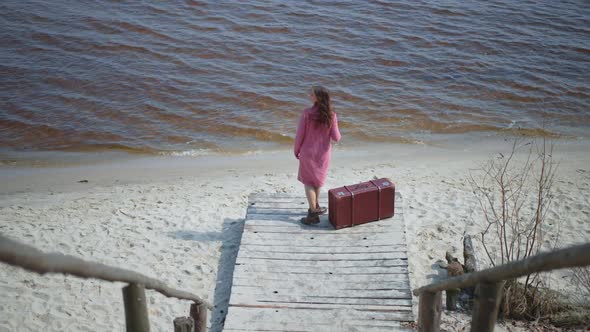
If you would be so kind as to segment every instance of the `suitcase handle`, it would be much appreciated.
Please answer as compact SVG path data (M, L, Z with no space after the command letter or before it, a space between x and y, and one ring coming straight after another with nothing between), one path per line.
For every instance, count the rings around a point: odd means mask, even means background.
M345 186L346 189L350 192L356 191L360 189L365 189L371 187L371 185L379 187L373 181L369 181L371 182L357 184L355 185L349 186Z

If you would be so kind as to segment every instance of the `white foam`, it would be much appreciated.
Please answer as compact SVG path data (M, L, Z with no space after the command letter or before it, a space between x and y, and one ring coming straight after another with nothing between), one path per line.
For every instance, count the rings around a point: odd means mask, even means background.
M199 156L210 155L213 151L209 149L190 149L192 150L178 151L166 152L162 152L159 154L165 156L186 157L192 157Z

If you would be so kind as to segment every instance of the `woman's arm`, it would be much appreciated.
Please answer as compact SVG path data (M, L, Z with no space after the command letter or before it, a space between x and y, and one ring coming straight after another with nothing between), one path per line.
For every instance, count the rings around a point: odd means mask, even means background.
M307 116L307 112L304 111L301 116L299 122L296 135L294 147L294 154L297 159L299 159L299 155L301 148L302 145L305 138L306 126Z
M341 136L338 125L338 120L337 115L338 114L334 113L333 114L332 124L330 134L331 139L337 142L341 139Z

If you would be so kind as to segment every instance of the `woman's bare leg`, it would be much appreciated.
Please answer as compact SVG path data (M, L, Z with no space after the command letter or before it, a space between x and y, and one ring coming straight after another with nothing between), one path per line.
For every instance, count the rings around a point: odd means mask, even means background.
M309 209L313 212L317 211L316 210L317 199L316 192L315 188L311 186L305 185L305 191L309 206Z
M314 209L318 210L320 206L319 202L320 192L321 187L317 187L319 188L315 188L315 192L316 198L315 205Z

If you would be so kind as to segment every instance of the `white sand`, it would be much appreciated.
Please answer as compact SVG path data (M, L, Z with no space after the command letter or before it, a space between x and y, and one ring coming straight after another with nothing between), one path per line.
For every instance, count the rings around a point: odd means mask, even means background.
M232 265L238 246L248 195L253 192L287 192L304 195L296 179L297 165L289 150L240 156L208 156L192 158L148 158L72 168L49 168L29 169L0 167L0 233L47 251L59 252L137 271L162 280L172 286L195 293L216 304L216 310L209 313L211 331L220 331L229 295ZM438 147L415 145L372 146L369 151L360 147L336 149L326 188L363 181L375 176L392 178L403 196L408 242L411 286L415 288L439 279L445 273L435 265L450 250L461 257L463 233L477 234L480 214L466 177L470 169L476 168L496 151L507 151L508 145L492 139L461 145L457 144ZM57 275L41 276L5 265L0 266L0 331L125 331L121 284ZM561 246L590 241L590 142L559 142L557 158L561 162L555 187L556 198L548 217L551 224L561 220ZM171 331L174 317L187 315L190 302L165 297L153 291L147 291L152 331ZM449 332L468 326L468 316L444 312L444 328ZM488 264L478 245L480 266ZM567 278L559 278L556 287L567 287ZM496 330L518 330L505 324ZM76 183L85 178L90 183Z

